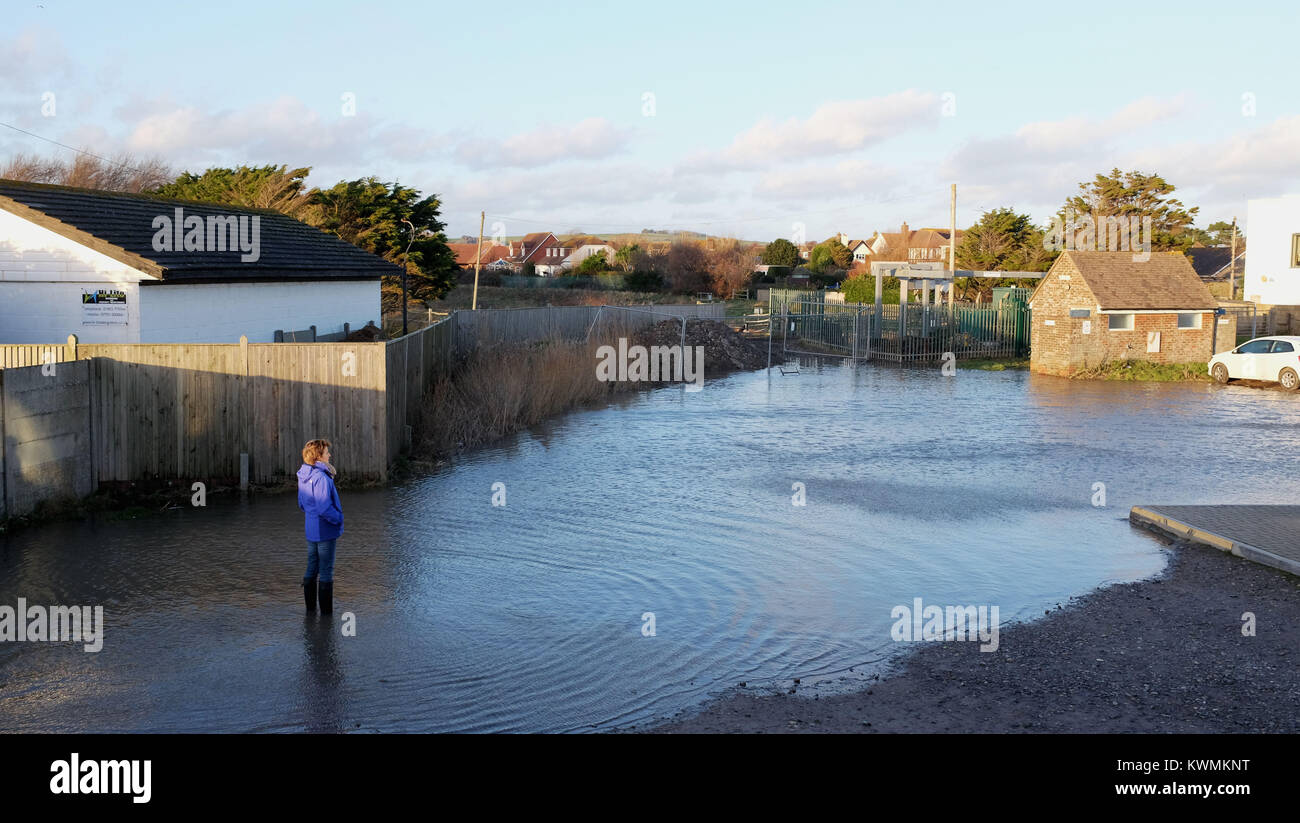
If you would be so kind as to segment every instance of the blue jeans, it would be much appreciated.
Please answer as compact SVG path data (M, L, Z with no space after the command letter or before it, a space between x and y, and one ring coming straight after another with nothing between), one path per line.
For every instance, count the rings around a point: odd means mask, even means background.
M308 541L308 564L304 580L310 580L318 577L320 582L332 582L335 556L336 539L316 542Z

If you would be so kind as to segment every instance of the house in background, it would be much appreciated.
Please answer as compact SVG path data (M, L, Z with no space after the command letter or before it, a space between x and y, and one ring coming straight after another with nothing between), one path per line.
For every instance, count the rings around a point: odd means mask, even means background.
M274 331L316 328L319 335L342 333L345 322L355 327L380 319L380 280L383 275L400 275L401 268L346 242L277 212L127 194L0 180L0 343L62 342L73 333L84 343L235 343L243 335L251 342L274 342Z
M872 258L871 250L871 246L868 241L859 239L853 239L848 241L847 246L852 255L852 263L851 267L855 269L867 268Z
M596 254L603 254L609 264L613 264L616 251L613 246L606 244L584 244L573 250L565 259L563 265L565 269L571 269L576 267L589 257Z
M485 268L500 260L508 258L513 254L513 247L509 244L484 243L480 252L479 245L476 239L474 243L451 243L447 244L454 254L456 263L460 268L473 270L477 258L481 267Z
M534 273L543 276L550 276L558 272L564 260L572 250L561 246L555 235L550 232L537 232L526 235L516 244L512 244L513 252L506 258L508 266L517 273L522 273L527 264L533 263Z
M1132 252L1066 251L1061 254L1030 297L1031 319L1031 371L1061 375L1119 360L1145 360L1158 363L1207 362L1213 354L1236 346L1235 318L1231 315L1216 317L1218 303L1181 252L1155 252L1146 261L1134 261Z
M910 229L907 223L903 222L898 232L876 232L869 242L869 255L876 260L918 262L947 262L951 233L951 229L925 228L917 230ZM964 230L957 229L955 242L960 243Z

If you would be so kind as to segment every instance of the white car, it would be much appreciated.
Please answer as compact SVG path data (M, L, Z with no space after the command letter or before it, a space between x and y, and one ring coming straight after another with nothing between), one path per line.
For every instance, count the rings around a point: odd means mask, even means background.
M1233 379L1245 379L1278 382L1289 391L1300 387L1300 336L1274 336L1253 339L1242 344L1233 350L1215 355L1208 364L1210 374L1218 383L1225 383Z

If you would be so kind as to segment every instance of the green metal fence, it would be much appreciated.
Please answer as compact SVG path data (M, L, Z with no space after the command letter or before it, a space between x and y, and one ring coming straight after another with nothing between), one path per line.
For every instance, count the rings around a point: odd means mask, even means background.
M832 354L856 359L898 362L924 362L940 360L950 352L956 359L1025 357L1028 353L1029 309L1021 300L1007 299L999 306L895 304L846 306L804 301L773 302L773 334L781 338L784 351Z

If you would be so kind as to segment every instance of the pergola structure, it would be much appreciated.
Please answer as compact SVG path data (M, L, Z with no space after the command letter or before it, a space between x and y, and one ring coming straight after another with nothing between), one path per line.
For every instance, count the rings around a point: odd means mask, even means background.
M880 314L883 301L883 278L889 276L897 277L901 283L900 304L907 305L911 280L921 280L921 304L926 306L939 303L938 298L940 291L946 291L948 307L952 308L954 304L953 280L957 277L966 278L1011 279L1042 279L1044 272L1010 271L955 270L946 268L942 262L918 263L875 261L871 263L871 272L875 279L875 311Z

